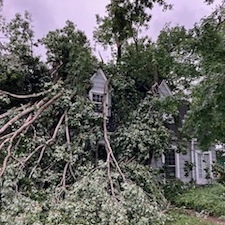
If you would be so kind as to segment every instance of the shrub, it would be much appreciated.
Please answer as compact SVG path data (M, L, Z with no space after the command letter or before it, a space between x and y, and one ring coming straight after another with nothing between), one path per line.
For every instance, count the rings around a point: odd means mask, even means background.
M166 182L163 187L165 196L167 199L173 203L175 198L176 198L178 194L179 195L183 194L187 188L187 184L186 186L181 180L175 179L177 180L166 180Z

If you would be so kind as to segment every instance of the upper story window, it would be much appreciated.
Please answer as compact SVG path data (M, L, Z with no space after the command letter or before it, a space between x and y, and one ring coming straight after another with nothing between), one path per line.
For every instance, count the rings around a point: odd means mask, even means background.
M95 112L100 113L102 113L103 107L103 94L97 93L92 93L92 102L94 103L95 107L95 109L94 107Z
M103 95L101 94L97 94L93 93L92 100L94 103L102 103L103 97Z

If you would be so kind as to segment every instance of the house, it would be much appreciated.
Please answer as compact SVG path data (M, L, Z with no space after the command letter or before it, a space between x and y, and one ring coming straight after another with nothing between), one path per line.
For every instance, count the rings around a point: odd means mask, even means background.
M190 143L188 143L187 149L186 153L180 153L176 152L176 144L172 145L170 151L162 156L157 158L153 158L152 163L153 168L165 168L165 177L170 179L176 178L180 180L185 183L192 181L199 185L203 185L209 183L213 179L214 179L212 171L212 166L216 159L216 152L214 147L212 147L207 151L203 151L199 148L198 143L196 139L192 139Z
M215 147L212 146L208 151L203 151L199 148L198 143L196 139L192 139L188 144L186 153L178 153L176 148L176 137L174 137L172 146L169 152L159 157L153 157L151 164L152 167L158 168L162 168L164 171L165 177L170 178L176 178L186 183L191 181L195 181L199 185L207 184L212 178L213 180L212 166L216 159L216 154ZM89 92L89 97L91 101L95 104L95 109L96 113L102 113L102 101L104 94L105 90L105 86L107 79L103 71L100 69L91 77L92 87ZM161 98L172 95L172 93L169 88L164 79L158 86L158 94L159 98ZM106 93L107 113L108 118L112 117L111 116L111 97L110 92ZM181 127L182 122L187 111L187 107L183 106L179 110L179 121ZM100 139L99 144L99 148L104 148L104 141ZM169 125L171 129L177 129L174 124L172 120Z

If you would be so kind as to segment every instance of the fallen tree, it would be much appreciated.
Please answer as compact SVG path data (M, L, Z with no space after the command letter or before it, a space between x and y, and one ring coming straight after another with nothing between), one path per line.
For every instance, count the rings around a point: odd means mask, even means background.
M90 86L89 80L95 68L94 64L95 60L91 53L83 32L76 32L74 25L69 21L66 27L51 33L43 41L48 47L49 61L53 66L53 72L48 74L51 80L42 84L39 92L14 93L7 89L0 90L0 99L3 103L4 109L0 116L0 220L2 224L72 224L139 224L164 224L166 218L163 212L166 202L153 171L149 167L133 161L128 164L122 160L118 162L107 131L107 122L105 100L103 104L103 115L96 117L93 104L87 99L86 92ZM105 141L106 159L99 159L97 163L95 158L98 142L103 136ZM68 46L68 40L74 41ZM109 86L105 86L106 93Z

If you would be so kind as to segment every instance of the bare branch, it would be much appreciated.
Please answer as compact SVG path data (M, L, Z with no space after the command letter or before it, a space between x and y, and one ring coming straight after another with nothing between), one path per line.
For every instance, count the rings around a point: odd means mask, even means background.
M47 146L48 145L44 145L41 150L41 152L38 159L37 163L32 169L29 175L29 178L31 178L35 170L39 164L43 156L45 150Z
M2 118L9 116L13 111L15 113L17 111L23 110L24 108L29 106L31 104L25 104L27 105L22 105L22 106L17 108L13 108L4 113L0 115L0 119L4 119Z
M5 158L4 159L0 174L0 178L2 176L5 171L6 167L7 167L7 163L11 155L11 148L8 147L7 150L7 154Z
M26 109L20 113L18 114L6 123L0 130L0 134L1 134L10 126L24 116L29 113L33 111L37 108L43 105L46 99L42 99L42 100L30 107Z
M0 90L0 94L7 95L11 97L21 99L36 98L44 95L50 92L50 90L48 90L38 93L27 95L19 95L11 93L6 91Z
M65 113L65 120L66 130L65 128L66 132L66 136L67 142L68 151L70 154L69 169L71 174L74 179L75 181L76 179L75 174L74 174L71 163L72 163L72 156L73 158L71 147L70 135L68 121L68 114L66 110Z
M66 135L67 143L68 151L71 155L71 145L70 136L68 122L68 115L66 110L65 112L65 123L66 127L65 132L66 130ZM72 158L72 155L71 156Z
M62 91L61 91L41 107L33 117L32 119L22 125L14 134L12 138L13 139L20 133L29 126L36 120L37 120L41 113L49 106L54 102L62 95Z
M107 128L107 108L106 99L108 95L108 87L110 80L108 79L106 83L105 83L103 101L103 126L104 136L105 146L107 153L107 171L110 184L112 195L113 196L115 197L115 195L112 178L111 175L111 167L110 169L111 157L115 164L117 169L122 177L124 182L125 182L125 177L121 170L117 161L113 153L109 140Z
M0 94L7 95L11 97L21 99L36 98L44 95L50 92L52 90L50 89L48 90L37 93L26 95L20 95L11 93L6 91L0 90ZM63 64L64 63L59 63L61 64L57 66L50 74L50 76L53 76Z
M69 169L72 176L75 181L76 181L76 177L73 171L73 169L71 163L69 165Z
M10 141L10 138L6 138L1 144L0 147L0 149L1 151L4 146L6 142Z
M5 135L1 137L0 136L0 140L3 140L13 135L15 133L13 132L10 133Z
M115 197L115 193L114 189L113 182L111 174L110 161L110 152L108 148L107 151L107 172L110 184L111 192L113 197Z
M35 149L35 151L30 154L26 159L26 161L24 161L24 163L31 157L35 154L35 152L39 151L39 149L42 149L38 159L37 163L33 168L29 176L30 179L32 175L37 167L40 163L43 157L44 152L47 146L53 142L54 142L54 141L56 137L61 124L62 124L63 120L65 116L65 112L61 117L56 127L52 136L46 143L47 144L44 144Z
M23 167L25 163L37 152L42 148L43 148L44 144L43 144L39 146L32 152L23 160L22 161Z
M7 162L11 155L11 150L13 143L14 139L23 131L27 128L36 120L37 120L41 113L49 106L54 102L62 95L63 91L63 90L61 91L46 103L41 106L41 107L33 117L33 118L25 122L19 129L15 131L12 137L10 138L9 139L9 144L7 148L7 155L4 160L2 168L1 167L0 177L4 174L7 164ZM0 147L2 148L6 142L4 140ZM8 139L6 139L7 140L8 142ZM54 133L55 135L55 132Z
M69 162L67 162L64 168L62 179L61 181L62 187L65 191L66 188L66 175L69 164Z

